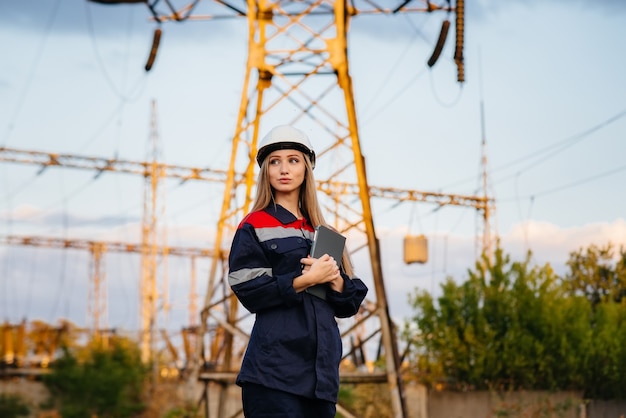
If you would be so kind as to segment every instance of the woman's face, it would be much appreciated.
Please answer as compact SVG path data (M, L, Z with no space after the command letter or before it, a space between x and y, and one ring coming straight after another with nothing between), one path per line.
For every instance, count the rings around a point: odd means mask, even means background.
M279 193L290 193L298 190L304 181L306 169L305 158L303 153L296 150L287 149L285 150L278 150L273 152L268 156L269 178L270 184L275 191Z

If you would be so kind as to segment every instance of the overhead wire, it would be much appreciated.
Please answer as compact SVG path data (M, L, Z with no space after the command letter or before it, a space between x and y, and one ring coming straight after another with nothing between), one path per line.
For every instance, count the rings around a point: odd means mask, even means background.
M57 318L58 316L59 305L61 304L62 298L65 293L65 287L67 260L67 250L61 250L61 266L58 279L59 283L56 289L57 291L50 318ZM63 238L67 239L67 215L66 210L62 210ZM61 195L64 195L65 184L63 176L61 174L60 180ZM66 318L67 316L67 302L62 306L65 307L64 312ZM66 207L64 199L64 208Z
M425 73L428 68L425 64L421 70L412 77L399 89L393 94L392 94L390 99L383 103L371 116L364 118L365 120L360 124L364 126L373 120L382 113L382 110L387 108L404 94L413 83ZM406 18L414 31L415 35L407 45L400 55L392 69L372 98L370 104L374 102L391 79L395 69L400 67L397 64L403 60L407 53L409 48L420 35L424 40L426 38L422 31L407 16ZM370 108L368 103L366 109Z
M536 198L536 197L549 195L564 190L574 187L606 177L617 173L622 171L626 171L626 164L607 171L584 178L578 180L573 182L568 183L558 186L525 196L519 198L523 198ZM499 199L502 201L510 201L518 198L519 197L511 198Z
M425 37L419 28L414 27L414 36L410 38L405 47L391 67L391 69L381 83L368 103L363 107L362 111L365 118L371 105L375 103L382 92L391 80L393 75L400 66L399 64L403 61L407 54L409 50L413 45L419 36ZM409 17L405 15L408 18Z
M121 100L125 102L132 102L138 99L146 85L147 77L145 73L137 79L134 85L129 88L127 94L124 94L116 85L108 71L101 56L96 37L93 21L89 7L88 2L85 2L85 13L87 25L93 48L95 58L101 73L103 76L111 91Z
M56 1L51 12L37 56L28 74L27 82L18 102L12 120L15 121L20 112L30 87L34 78L35 71L43 54L44 48L57 14L60 2L60 0ZM36 179L40 173L37 173L17 187L12 190L5 195L5 200L9 205L8 210L9 216L12 216L12 198L22 191ZM124 102L128 101L129 97L122 97L122 103L115 111L115 112L93 136L91 140L83 145L81 148L90 145L104 127L108 125L113 118L123 106ZM67 201L77 195L89 185L93 182L91 181L84 186L74 191L71 195L64 197L63 204L65 205ZM7 133L3 141L4 146L7 143L13 128L14 122L9 125ZM4 266L7 273L12 268L9 264L10 257L4 260ZM89 13L87 17L91 28L93 29ZM12 227L9 227L7 236L12 234ZM67 221L67 214L63 211L64 221ZM9 289L6 289L2 294L9 295ZM47 210L44 210L44 214L54 208L53 206ZM4 281L4 287L8 286L7 281ZM12 222L11 218L7 218L7 222ZM66 302L66 312L69 307ZM64 231L68 228L66 224ZM18 300L15 298L8 298L14 300ZM92 40L94 39L92 30ZM137 87L133 91L138 91ZM65 274L64 269L61 274ZM99 53L96 57L100 58ZM2 306L8 306L6 303ZM6 186L5 190L9 189Z
M382 110L388 108L394 102L400 98L416 80L422 76L430 67L425 64L420 71L411 78L387 101L374 113L375 116L370 117L360 124L365 125L375 119L376 116L382 114ZM406 16L407 21L414 31L415 35L407 45L393 67L394 68L400 67L397 64L404 58L409 48L417 38L418 35L427 40L420 28L418 28L410 18ZM453 103L446 104L439 100L432 81L432 72L431 75L431 88L434 96L441 104L449 107L457 103L461 96L462 90L459 90L459 94ZM392 70L383 83L379 88L373 98L371 104L379 94L388 83L394 71ZM431 273L431 293L434 293L435 270L436 271L435 261L430 261L433 265ZM437 207L430 212L430 214L437 214L440 207ZM454 228L455 229L463 218L463 214ZM389 210L399 205L400 201L392 206ZM446 244L443 252L447 252L447 237ZM446 253L444 255L444 263L447 263Z
M32 317L31 312L32 297L34 289L35 289L34 285L36 274L36 267L38 264L38 259L39 251L35 251L38 249L32 249L33 255L30 256L30 271L27 286L26 298L24 310L24 317Z
M27 189L27 186L29 186L40 176L40 172L35 172L32 176L28 178L23 182L6 193L0 200L6 201L10 201L16 196ZM6 189L10 188L6 185Z
M535 199L531 198L531 204L529 208L529 214L525 219L522 213L521 200L519 194L519 177L516 177L515 186L514 184L516 207L518 212L518 216L521 221L525 249L527 252L530 247L529 241L528 222L530 218L530 209L532 206L532 202L533 204Z
M59 201L55 202L54 203L39 211L33 212L32 214L24 216L21 220L26 220L41 217L48 214L52 213L55 208L60 205L62 206L61 211L61 216L66 216L64 209L68 201L72 200L74 198L84 191L84 190L98 179L98 177L91 178L85 183L76 188L71 192L67 195L62 197ZM51 228L55 228L53 225Z
M114 152L116 157L121 154L122 123L124 107L127 101L123 97L115 110L117 117L115 150ZM124 300L124 323L132 323L131 309L130 286L132 281L122 280L119 287L122 293L122 300ZM124 75L124 83L128 82L128 77L130 65L130 42L133 26L132 12L127 22L126 33L126 52L125 56L127 57ZM130 272L137 271L133 265L131 257L123 257L128 275L134 275ZM120 179L117 175L115 181L117 195L118 209L118 214L121 208L120 204L122 202L120 190ZM130 242L129 233L129 228L121 228L125 234L124 241ZM121 267L122 263L115 263L120 272L119 276L121 277ZM129 219L128 212L122 214L122 219ZM117 312L121 311L117 306L115 310Z
M29 74L25 88L17 104L13 119L15 121L22 107L33 79L35 71L40 60L47 40L56 17L60 0L56 1L44 32L44 36L39 48L39 51ZM122 104L116 109L114 113L94 135L90 141L83 144L82 148L89 145L95 140L102 129L106 127L123 106L124 102L131 100L131 96L121 96L104 69L105 76L114 90L122 100ZM23 190L39 176L39 172L6 195L4 200L10 203L13 197ZM93 182L93 179L86 184L73 191L70 195L63 197L62 202L65 208L67 202L84 190ZM95 40L91 16L87 12L87 18L92 38L96 47L96 55L100 64L102 64ZM67 213L62 209L64 224L64 233L67 233ZM3 143L6 144L14 125L14 122L9 127ZM5 258L5 271L11 270L9 263L10 257ZM41 215L49 212L57 205L55 204L36 215ZM139 91L138 84L131 90L131 94ZM8 235L11 235L12 227L8 227ZM65 311L69 310L69 305L65 302ZM13 213L10 205L8 209L9 214ZM2 294L9 295L8 288ZM65 275L65 266L60 274ZM11 218L7 218L7 222L12 222ZM9 285L4 280L4 282L5 287ZM58 302L54 309L58 310ZM8 297L10 299L16 300L17 299ZM3 306L8 306L8 304L3 304ZM139 97L138 93L135 98Z
M134 84L125 89L127 83L128 77L129 60L127 58L127 64L122 75L122 86L118 88L107 70L101 55L96 38L92 16L88 5L86 5L85 13L88 29L97 63L103 76L112 92L118 97L120 103L114 111L94 133L90 139L82 144L79 149L84 149L88 147L99 137L101 133L114 119L117 115L119 123L125 104L135 101L141 96L141 93L146 84L146 79L145 75L139 78ZM75 190L63 200L64 204L83 191L92 184L94 179L92 179L81 187ZM130 39L130 34L133 28L132 11L129 16L127 28L127 40ZM127 50L126 57L129 57L128 48L130 43L127 41ZM119 152L119 132L118 132L117 148ZM69 309L68 305L65 309Z
M438 59L442 49L443 49L449 25L449 20L446 19L443 23L439 36L439 38L436 43L435 51L427 63L427 68L431 70L433 66ZM429 70L429 77L431 92L436 101L442 106L450 108L458 104L463 92L462 85L464 84L460 83L457 96L450 102L445 102L440 96L436 89L433 76L433 72ZM454 59L447 59L456 65L455 61L457 57L455 55ZM462 45L461 50L462 52Z
M11 248L9 245L8 250L2 253L3 263L3 274L1 279L2 283L2 295L0 300L3 311L3 315L5 318L9 318L9 312L11 312L10 305L11 301L17 299L11 295L11 291L14 290L14 286L9 287L9 283L12 276L10 273L12 270L12 263L13 257L10 256ZM9 197L5 200L7 209L6 208L5 223L6 235L12 235L14 223L13 216L13 209L12 198ZM4 179L8 182L8 176Z
M526 221L522 222L523 226L524 239L525 247L527 251L530 247L528 235L528 226L527 221L531 216L531 212L537 197L549 195L596 180L615 174L622 171L626 171L626 164L613 169L585 178L569 183L558 186L525 196L519 196L518 192L517 181L515 187L515 196L511 198L500 199L501 202L511 201L514 200L517 204L518 213L521 219L523 219L521 212L521 207L520 203L522 199L526 199L530 200Z
M497 167L494 171L498 171L510 167L510 166L538 156L545 152L552 150L554 148L558 148L557 151L563 150L568 148L576 143L588 138L591 134L596 132L603 128L608 126L626 116L626 109L623 109L614 115L599 123L591 127L580 132L555 143L519 158ZM550 156L554 155L553 152Z
M435 99L440 105L444 107L451 108L458 104L462 96L463 90L462 86L458 89L457 96L453 100L449 102L445 102L439 95L439 94L436 90L432 72L429 72L429 76L431 91Z
M379 108L370 118L366 120L360 125L365 125L369 123L375 119L383 113L382 110L387 108L394 102L400 98L402 94L406 93L408 87L412 84L427 71L425 66L421 71L417 73L406 83L399 89L397 91L391 98L382 105Z
M490 174L510 169L516 165L531 159L540 158L540 160L530 164L514 174L498 180L498 183L512 178L518 174L523 172L552 157L581 141L590 137L594 133L618 121L626 116L626 109L623 110L595 125L580 132L542 148L491 169ZM475 180L475 178L467 178L458 180L441 187L445 189ZM549 152L549 156L541 159L545 152Z
M104 121L100 126L98 126L91 136L76 149L80 152L84 150L93 144L115 118L117 115L119 124L120 117L123 113L122 111L126 104L126 101L122 100L119 104L113 111ZM119 138L118 143L119 145Z
M360 124L364 125L372 121L376 116L381 114L381 111L400 98L403 93L407 91L408 87L412 84L430 68L426 63L421 70L417 73L391 97L391 99L384 103L374 115ZM415 36L410 41L400 55L393 67L394 69L398 67L398 63L402 61L409 48L419 36L420 36L429 43L430 41L408 16L405 15L407 21L414 31ZM395 70L392 70L378 89L372 99L370 103L373 103L380 93L390 80ZM398 206L402 202L397 202L383 212L386 212ZM430 214L436 214L441 207L437 207L430 212ZM454 102L457 103L461 95L461 91L459 91L459 95ZM369 103L364 109L365 110L369 108ZM454 228L456 228L460 222L459 220ZM436 98L436 92L433 92Z
M10 318L9 314L11 311L11 301L17 299L10 293L15 287L9 287L9 283L11 280L12 275L10 273L12 269L12 262L13 257L10 256L10 251L11 247L9 246L7 251L2 253L3 259L2 291L2 298L0 300L3 312L2 312L4 319ZM12 222L8 221L7 224L7 235L10 235L12 232Z
M57 206L62 205L66 202L75 198L93 184L100 177L92 177L86 182L76 188L66 196L55 202L47 206L43 209L27 216L23 219L29 219L42 216L51 213ZM127 216L133 211L139 209L144 205L140 202L134 202L126 207L126 209L120 210L119 214L123 216ZM179 182L169 188L168 191L175 191L180 189L185 183ZM183 213L194 207L190 205L176 214ZM211 200L205 198L194 204L211 201Z
M479 48L478 55L478 82L481 136L480 134L480 149L481 149L478 167L477 187L473 195L477 195L481 192L485 198L489 196L495 200L495 195L490 178L487 153L487 146L486 123L483 88L482 54ZM484 253L489 250L485 246L486 242L491 240L491 232L490 227L491 219L486 218L487 212L481 213L477 210L475 220L476 229L475 236L476 240L475 245L475 254L477 261L483 255L491 256ZM478 238L482 235L483 245L479 245ZM482 222L482 234L480 225ZM492 219L494 214L490 213Z
M61 0L56 0L52 7L51 11L46 23L41 40L34 59L27 74L25 85L15 104L14 112L9 121L1 147L6 147L15 126L16 121L21 111L33 82L36 70L39 66L45 48L52 29L54 25Z
M531 168L562 151L589 137L594 133L605 127L610 125L626 116L626 109L625 109L610 117L604 121L587 129L580 133L567 138L549 146L531 155L532 156L540 155L540 153L557 148L553 152L533 163L528 165L523 169L518 171L515 175L517 178L525 171ZM526 196L528 198L534 198L558 192L559 191L574 187L626 170L626 164L598 174L583 178L579 180L548 189ZM525 197L517 196L513 198L498 199L501 201L509 201ZM525 161L531 157L527 156L514 162Z
M130 291L129 287L133 281L125 280L121 280L120 290L122 295L124 311L120 312L119 308L114 311L122 314L122 323L133 324L134 315L131 315L132 308L130 309L131 304ZM123 261L109 264L116 267L118 271L116 275L118 277L124 277L124 272L129 274L133 271L137 271L132 262L131 257L122 257ZM120 176L115 176L115 189L117 196L117 204L118 214L121 213L121 204L123 200L121 197L120 180ZM125 227L120 229L123 234L123 241L130 242L129 232L129 228ZM125 223L130 222L130 217L125 214L121 216ZM111 257L110 253L107 257ZM122 267L124 264L125 270ZM117 255L116 258L120 258Z
M11 237L14 219L12 204L13 198L22 191L26 190L27 186L31 184L38 177L38 173L37 173L1 198L2 201L8 202L8 208L6 215L6 219L10 226L7 229L6 235ZM37 261L34 262L29 263L31 267L30 278L27 284L27 300L24 308L23 317L30 317L30 301L32 297L33 286L34 270ZM12 269L12 264L10 264L11 257L8 256L4 261L5 267L5 272L4 277L8 279L4 281L6 286L9 277L12 277L9 273ZM10 311L19 312L19 297L8 298L15 301L15 309L8 308ZM8 296L9 292L5 287L4 294ZM7 306L7 303L2 305Z
M2 139L1 147L6 147L14 130L16 122L21 112L33 82L36 71L39 65L58 12L61 1L57 0L53 5L47 20L40 43L27 75L25 84L15 104L13 113L9 120L5 133ZM2 305L5 311L4 315L7 319L11 310L9 306L11 300L18 300L10 295L11 289L16 290L14 285L9 290L9 285L12 268L12 259L6 251L3 258L4 276L2 281L3 293L5 299ZM12 211L13 213L12 200L10 196L5 200L7 208L6 227L8 236L12 233L13 226ZM5 190L8 189L9 180L3 167L3 180L5 183Z
M589 138L594 133L620 119L626 115L626 109L602 122L580 133L570 137L558 143L540 150L537 154L555 149L544 156L520 169L513 175L499 179L498 183L506 180L514 176L518 176L551 158L583 140ZM529 158L525 159L519 159L512 162L511 164L515 164ZM501 168L505 168L503 165Z

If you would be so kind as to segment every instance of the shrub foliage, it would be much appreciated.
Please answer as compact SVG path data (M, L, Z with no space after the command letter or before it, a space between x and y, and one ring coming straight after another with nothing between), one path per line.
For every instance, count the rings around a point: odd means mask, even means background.
M52 364L51 373L43 377L43 381L50 391L61 413L64 418L97 416L101 418L113 417L117 418L137 416L145 407L142 401L142 390L147 377L148 369L141 362L139 350L135 344L126 339L116 337L110 340L107 348L99 341L95 341L82 351L73 352L65 347L63 356Z
M8 394L2 393L0 396L0 417L7 418L15 418L29 415L30 410L26 402L20 396L13 394Z
M441 295L436 299L427 292L417 290L409 298L415 315L405 324L404 337L410 347L412 376L427 384L457 389L523 390L583 390L586 397L598 399L626 399L626 325L626 267L626 253L621 250L619 260L612 265L612 248L610 243L605 249L593 247L570 254L569 272L560 278L548 264L541 266L531 265L531 252L524 261L513 261L498 247L491 263L485 256L469 272L467 281L458 283L449 277L441 287Z

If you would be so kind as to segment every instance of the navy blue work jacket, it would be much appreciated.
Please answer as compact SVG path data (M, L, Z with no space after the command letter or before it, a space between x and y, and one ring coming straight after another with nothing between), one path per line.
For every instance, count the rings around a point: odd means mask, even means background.
M328 287L326 301L306 292L296 293L292 281L302 274L301 259L306 257L309 253L314 230L308 221L299 219L280 205L272 205L264 210L251 213L244 218L235 234L229 257L229 284L243 306L257 315L236 384L252 383L310 398L336 402L339 385L339 365L342 355L342 342L335 317L350 317L356 313L368 290L364 283L358 278L350 278L342 273L345 288L341 294Z

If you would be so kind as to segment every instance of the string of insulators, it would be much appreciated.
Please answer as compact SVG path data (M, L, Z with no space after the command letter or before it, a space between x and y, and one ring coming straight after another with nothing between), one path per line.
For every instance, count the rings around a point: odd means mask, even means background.
M437 61L441 53L446 41L448 32L449 30L450 24L449 20L445 19L447 20L443 21L438 40L432 54L427 63L429 67L433 67Z
M152 45L147 62L146 61L145 70L150 71L152 67L155 60L157 54L161 36L162 32L160 28L156 28L153 35L153 40Z
M464 0L456 0L456 47L455 49L454 60L457 66L457 81L462 84L465 80L464 73L464 60L463 56L464 40Z

